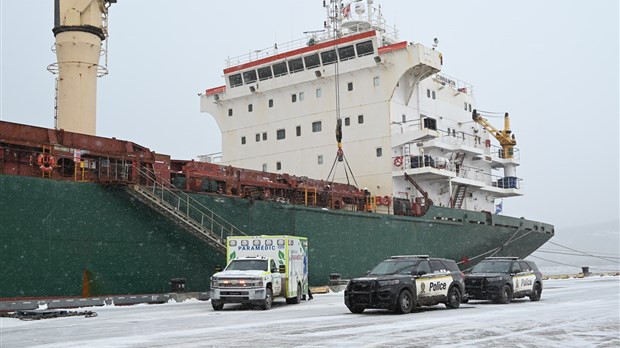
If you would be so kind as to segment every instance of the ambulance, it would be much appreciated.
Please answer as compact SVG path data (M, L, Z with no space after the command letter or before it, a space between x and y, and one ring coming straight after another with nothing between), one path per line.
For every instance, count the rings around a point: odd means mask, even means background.
M210 300L214 310L220 310L228 303L245 303L259 306L266 311L271 308L274 298L284 297L288 304L297 304L308 295L308 238L295 236L280 235L268 236L261 236L235 236L227 238L227 265L225 269L216 273L211 277Z

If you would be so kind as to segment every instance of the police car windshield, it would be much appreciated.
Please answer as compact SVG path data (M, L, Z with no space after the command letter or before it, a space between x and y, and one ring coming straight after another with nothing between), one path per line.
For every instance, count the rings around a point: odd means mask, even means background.
M226 270L257 270L268 271L268 265L267 260L241 260L237 259L232 261L226 268Z
M510 269L511 263L510 261L483 261L478 264L472 269L471 273L508 273Z
M369 274L372 275L377 275L400 274L409 274L413 271L417 264L417 261L408 261L402 260L396 261L390 260L386 260L377 265Z

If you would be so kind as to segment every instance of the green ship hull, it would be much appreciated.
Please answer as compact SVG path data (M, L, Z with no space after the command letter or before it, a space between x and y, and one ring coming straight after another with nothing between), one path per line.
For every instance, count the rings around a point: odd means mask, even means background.
M0 298L75 296L92 296L112 294L141 294L170 292L172 278L185 278L187 291L205 291L216 266L225 264L225 255L173 223L130 195L125 187L89 183L67 182L22 176L0 175L0 270ZM448 208L433 207L422 217L399 216L358 212L338 211L263 201L254 201L221 195L193 193L193 197L249 234L283 234L305 236L309 239L309 264L311 285L326 285L330 274L339 273L344 279L362 275L380 260L397 254L426 254L462 261L462 268L474 264L487 255L525 257L537 249L553 236L553 225L528 220Z

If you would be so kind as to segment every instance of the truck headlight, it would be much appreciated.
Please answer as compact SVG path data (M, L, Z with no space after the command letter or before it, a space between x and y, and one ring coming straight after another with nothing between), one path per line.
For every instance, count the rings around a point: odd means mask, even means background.
M390 286L395 285L399 283L399 280L395 279L397 280L384 280L378 281L379 285L382 287L386 286Z
M218 283L219 279L214 277L212 277L211 280L211 288L217 287L218 285Z

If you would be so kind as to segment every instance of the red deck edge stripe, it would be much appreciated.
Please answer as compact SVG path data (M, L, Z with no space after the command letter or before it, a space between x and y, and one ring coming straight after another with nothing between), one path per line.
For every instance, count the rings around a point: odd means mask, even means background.
M405 41L391 45L382 47L378 49L378 53L380 54L384 54L392 51L402 49L406 47L407 46L407 42Z
M225 85L221 86L208 89L205 92L206 95L210 95L223 92L225 91L226 87Z

